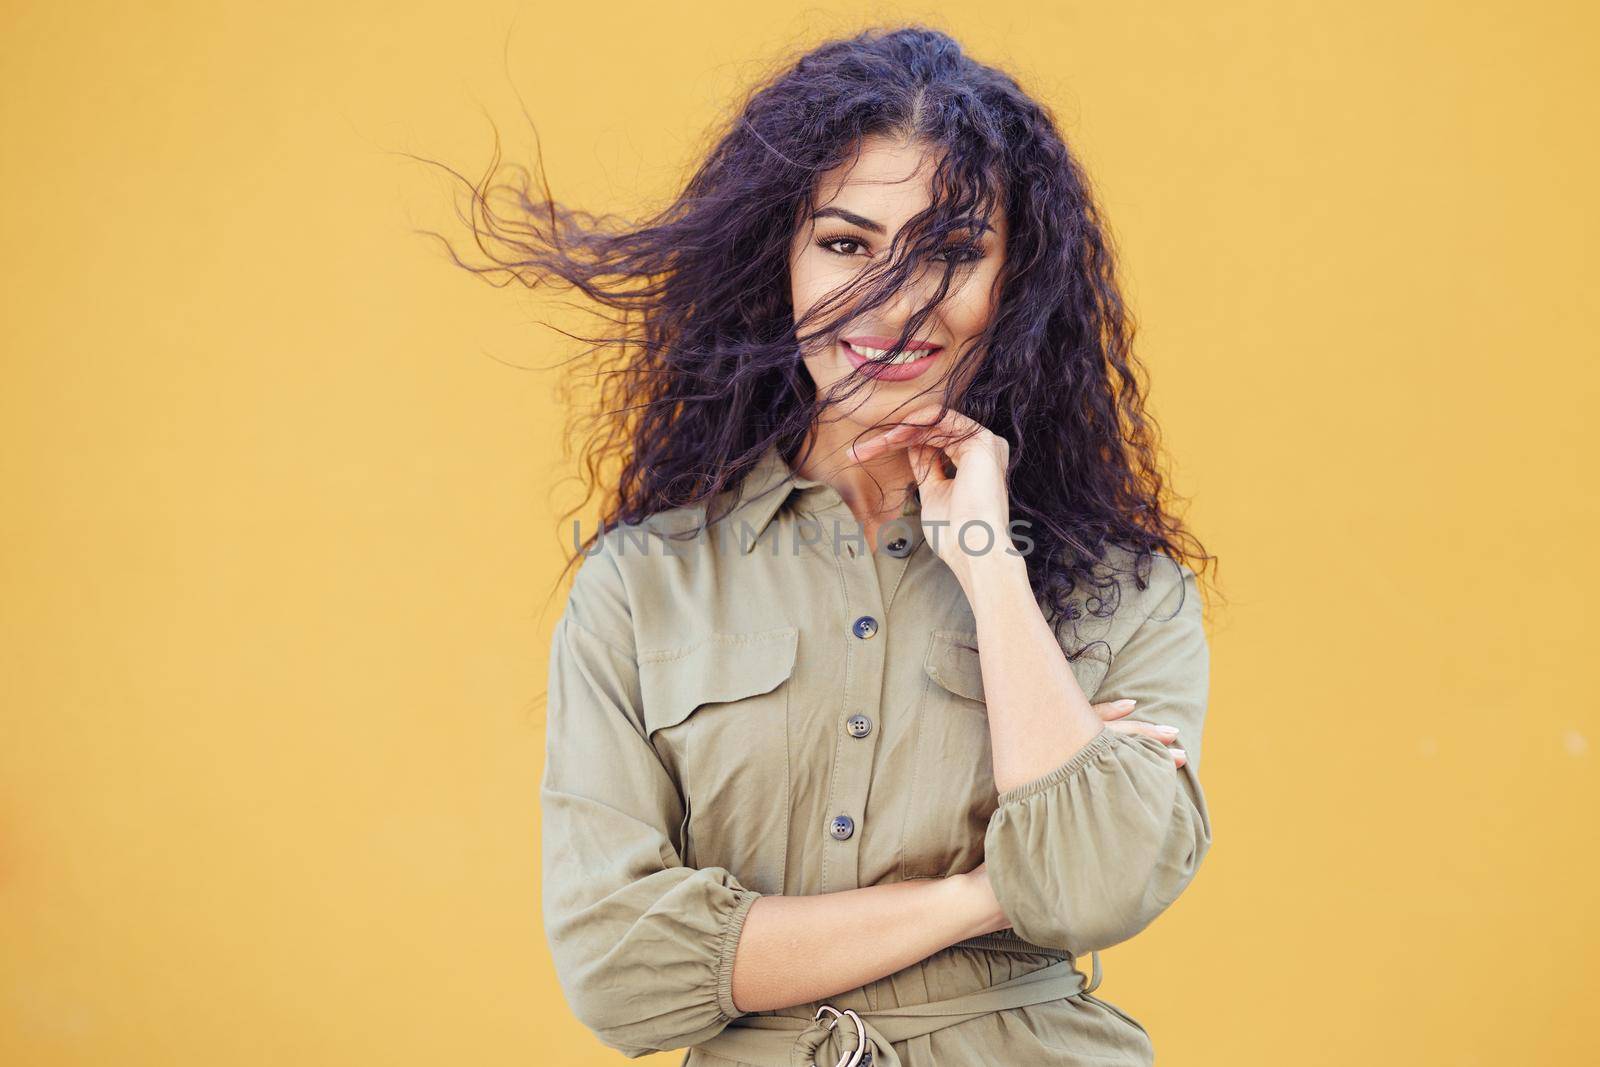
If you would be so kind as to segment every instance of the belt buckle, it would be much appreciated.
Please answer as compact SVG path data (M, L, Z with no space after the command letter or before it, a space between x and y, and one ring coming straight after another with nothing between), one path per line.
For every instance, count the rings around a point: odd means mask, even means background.
M824 1003L817 1011L814 1018L821 1023L822 1029L832 1031L841 1017L849 1017L855 1024L858 1040L855 1048L841 1056L835 1067L868 1067L872 1062L872 1052L867 1046L867 1037L864 1023L856 1012L847 1008L842 1012ZM822 1021L825 1013L831 1015L826 1021Z

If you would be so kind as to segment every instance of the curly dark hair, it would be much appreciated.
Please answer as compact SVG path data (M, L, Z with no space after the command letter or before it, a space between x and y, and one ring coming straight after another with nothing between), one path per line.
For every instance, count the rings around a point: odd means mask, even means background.
M454 263L497 282L580 291L611 329L583 340L598 382L599 410L569 406L571 438L584 441L585 501L602 492L601 524L567 564L569 568L607 530L668 510L706 503L706 525L720 518L713 508L772 444L791 458L823 408L840 397L819 395L798 354L802 344L885 302L965 219L1004 209L1009 227L998 306L979 342L981 364L949 405L1009 441L1011 515L1028 523L1030 583L1048 616L1070 619L1115 611L1118 586L1112 558L1129 565L1142 589L1156 551L1202 572L1210 556L1165 503L1155 421L1145 410L1146 373L1132 351L1133 322L1116 282L1114 249L1085 174L1047 111L1004 72L971 59L950 35L912 26L865 31L815 47L750 91L678 197L642 224L564 207L551 196L540 151L538 193L526 169L513 164L502 183L499 137L487 171L476 184L449 170L470 191L462 217L487 263L466 263L445 240ZM788 249L820 175L847 162L872 133L914 139L938 149L932 204L897 233L888 267L866 271L849 292L795 321L788 281ZM948 264L938 294L906 324L902 344L945 295L953 267ZM602 479L600 470L615 463L621 473Z

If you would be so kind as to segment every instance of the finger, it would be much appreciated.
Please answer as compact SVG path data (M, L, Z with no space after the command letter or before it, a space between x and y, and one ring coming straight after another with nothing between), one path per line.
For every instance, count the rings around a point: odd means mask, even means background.
M914 425L901 424L884 431L869 434L851 446L850 450L852 457L858 460L865 460L895 445L903 445L919 428Z
M872 435L852 444L849 449L852 458L858 461L865 460L876 454L885 443L885 434Z
M936 403L927 403L909 409L897 419L891 428L868 436L851 448L852 455L859 460L870 458L890 445L909 443L914 440L937 446L964 444L963 438L971 436L991 436L987 430L975 421L959 412ZM952 460L958 462L958 452L952 452Z
M958 435L988 431L968 416L952 408L942 408L938 405L929 405L914 409L897 419L892 431L903 437L919 431L926 435L942 437L947 436L953 439Z
M1183 767L1187 762L1187 758L1186 751L1182 748L1175 747L1168 750L1173 756L1177 767Z
M925 501L933 501L939 493L952 484L954 479L945 469L945 459L942 452L936 448L918 445L912 445L907 448L907 455L911 460L921 498Z
M1117 719L1130 713L1138 702L1133 699L1122 699L1116 701L1092 705L1093 709L1105 720Z
M945 474L936 449L918 445L912 445L907 448L907 453L914 477L925 499L932 490L951 480Z
M885 435L890 442L898 444L916 443L942 448L958 467L965 459L981 453L991 458L1002 467L1006 466L1008 443L975 421L957 411L949 410L935 422L927 425L921 422L905 423Z
M1177 728L1162 724L1157 724L1139 720L1122 720L1124 721L1106 723L1108 728L1129 734L1139 734L1152 737L1166 744L1173 744L1178 738Z
M932 425L940 421L949 409L936 402L927 402L910 408L892 421L898 425Z
M914 425L900 424L888 430L871 434L851 446L852 457L859 461L871 458L893 445L906 443L918 428Z
M942 431L951 435L973 433L988 433L987 429L958 410L946 407L938 403L929 403L912 408L894 420L894 430L906 432L917 429Z

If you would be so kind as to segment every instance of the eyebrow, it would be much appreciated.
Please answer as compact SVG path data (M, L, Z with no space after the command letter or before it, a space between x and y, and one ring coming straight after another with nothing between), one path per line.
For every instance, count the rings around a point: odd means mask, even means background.
M853 225L881 234L886 232L885 227L881 224L842 208L832 207L825 207L812 214L813 221L824 217L837 217ZM966 225L981 232L991 231L993 227L986 222L970 219Z
M886 232L885 227L881 224L844 209L833 207L825 207L813 213L813 220L825 217L837 217L853 225L881 234Z

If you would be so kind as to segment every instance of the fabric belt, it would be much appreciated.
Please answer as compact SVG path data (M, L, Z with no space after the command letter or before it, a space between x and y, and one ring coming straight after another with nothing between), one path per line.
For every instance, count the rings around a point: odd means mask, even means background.
M1087 981L1068 958L990 987L945 1000L864 1012L843 1012L825 1003L818 1011L816 1019L774 1014L745 1015L735 1019L714 1037L693 1047L722 1057L764 1067L904 1067L892 1044L909 1040L997 1011L1052 1001L1092 991L1100 984L1101 968L1097 951L1092 956L1092 977Z

